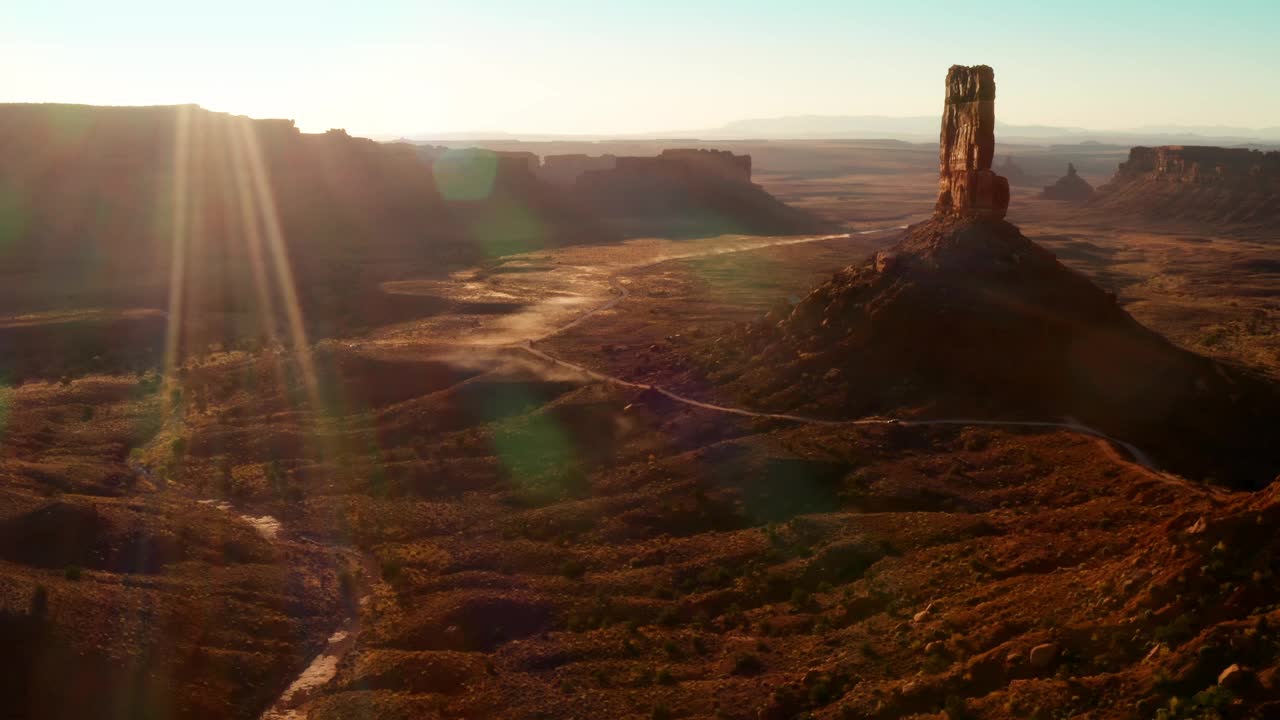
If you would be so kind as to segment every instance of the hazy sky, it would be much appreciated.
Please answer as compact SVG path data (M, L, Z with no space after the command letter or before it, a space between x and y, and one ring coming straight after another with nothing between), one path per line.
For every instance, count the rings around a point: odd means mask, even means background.
M1280 126L1280 0L1071 0L1067 1L841 0L649 0L370 0L351 2L276 0L204 0L198 4L158 0L0 0L0 101L50 101L107 104L198 103L207 108L264 117L291 117L308 132L340 126L360 135L469 130L582 133L612 133L705 128L741 118L807 114L933 115L939 112L944 72L951 63L988 63L996 68L999 118L1007 123L1116 128L1155 124Z

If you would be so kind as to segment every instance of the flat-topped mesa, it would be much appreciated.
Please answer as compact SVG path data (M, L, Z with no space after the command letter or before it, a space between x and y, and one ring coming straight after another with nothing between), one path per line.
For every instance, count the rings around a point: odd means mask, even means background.
M1131 147L1128 161L1121 163L1113 182L1123 182L1133 179L1207 185L1236 186L1256 191L1280 188L1280 152L1263 152L1251 149L1204 146Z
M946 84L946 97L940 139L940 189L935 211L937 216L956 216L977 219L1001 219L1006 215L1009 199L1009 185L1007 180L991 170L994 148L994 110L995 88L993 69L987 65L971 66L954 65L949 69Z

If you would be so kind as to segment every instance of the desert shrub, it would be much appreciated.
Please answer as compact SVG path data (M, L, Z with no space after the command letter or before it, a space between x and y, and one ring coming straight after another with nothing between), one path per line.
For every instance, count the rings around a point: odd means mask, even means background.
M962 698L955 696L948 696L944 703L944 712L948 720L965 720L970 717L966 701Z
M1205 711L1214 711L1226 709L1234 698L1233 692L1219 685L1213 685L1191 697L1190 705L1195 709Z
M580 579L584 576L586 569L582 562L576 559L569 559L563 563L560 569L563 576L574 581Z
M733 575L725 568L721 566L715 566L704 570L697 576L696 581L697 585L708 588L715 588L727 585L732 581Z
M82 577L82 570L79 566L73 565L69 565L64 570L64 578L70 581L79 581Z
M669 707L662 703L658 703L653 706L650 716L652 720L671 720L674 716Z
M675 599L676 595L675 591L671 587L664 585L658 585L653 588L652 594L654 598L664 600L671 600Z
M342 597L343 601L349 604L354 603L357 593L357 585L354 577L349 570L344 569L339 572L337 577L340 596Z
M1182 614L1167 625L1157 628L1153 635L1158 642L1166 642L1172 645L1180 644L1192 637L1192 618L1187 614Z
M36 587L32 595L29 605L29 615L38 619L45 617L48 609L48 596L47 589L42 585Z
M934 654L926 657L923 663L923 669L929 673L938 673L943 671L950 665L950 661L942 655Z
M733 664L732 673L736 675L753 675L763 671L764 665L758 656L750 653L743 653L736 656Z
M402 565L398 560L392 559L386 559L381 562L381 577L386 582L395 582L401 576L402 570Z
M661 685L670 685L675 683L675 679L669 668L663 667L657 670L654 675L654 683Z
M835 695L836 689L833 682L828 678L822 678L815 682L809 689L809 704L816 707L826 705L831 702Z

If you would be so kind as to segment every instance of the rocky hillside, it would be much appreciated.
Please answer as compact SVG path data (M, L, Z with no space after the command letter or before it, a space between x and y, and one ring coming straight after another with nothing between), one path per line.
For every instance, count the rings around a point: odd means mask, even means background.
M1280 401L1274 388L1241 372L1179 349L1133 320L1114 298L1001 220L1007 200L1004 181L989 170L992 113L964 111L953 99L979 97L978 106L995 98L989 68L953 68L948 79L948 104L943 126L942 191L934 218L911 228L896 246L836 274L793 307L782 307L718 344L711 364L725 361L733 369L717 369L756 404L779 410L821 412L836 416L895 413L1056 420L1068 415L1145 448L1169 467L1193 477L1213 477L1243 486L1268 482L1280 467L1280 452L1268 436L1280 416Z

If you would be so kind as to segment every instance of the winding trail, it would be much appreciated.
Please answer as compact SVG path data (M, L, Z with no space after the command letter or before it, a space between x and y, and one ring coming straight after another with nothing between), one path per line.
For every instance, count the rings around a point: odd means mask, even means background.
M1134 445L1069 417L1058 421L1004 420L967 417L913 420L879 417L837 420L782 413L762 412L705 402L685 396L660 386L635 382L574 363L535 347L535 343L544 341L578 326L597 314L615 308L630 296L629 290L618 281L620 274L669 262L723 254L747 252L773 247L874 234L906 229L906 225L865 230L854 233L784 240L743 247L725 248L667 256L651 261L627 266L610 275L607 280L614 293L612 298L570 321L539 336L525 339L511 345L544 362L579 373L597 381L624 388L655 392L673 401L690 407L744 417L825 426L859 426L888 425L908 427L947 426L982 426L1012 428L1032 428L1061 430L1089 436L1096 440L1114 460L1137 468L1150 478L1172 485L1218 496L1226 494L1222 489L1194 483L1160 469L1149 455Z
M750 252L769 248L906 230L906 224L841 234L764 241L669 255L620 267L606 278L613 295L606 301L543 334L510 342L490 343L479 341L444 344L487 349L507 348L519 350L545 363L575 372L596 381L627 389L655 392L675 402L698 409L750 418L835 427L877 425L915 427L940 426L982 426L1063 430L1091 437L1117 462L1137 468L1147 476L1161 482L1216 495L1224 495L1221 489L1199 485L1160 470L1149 456L1134 445L1069 418L1057 421L997 420L970 417L913 420L879 417L837 420L782 413L761 412L697 400L659 386L636 382L595 370L551 354L535 345L572 329L627 300L631 294L618 278L624 273L671 262L732 253ZM355 645L360 628L360 607L365 606L373 595L373 584L379 582L376 563L371 557L348 547L302 539L340 555L348 565L358 567L357 603L340 626L330 637L325 647L262 715L260 720L300 720L306 717L309 703L335 675L339 662ZM280 528L274 517L239 516L274 542ZM224 503L217 507L232 512L236 511Z
M302 538L302 542L316 546L340 556L347 565L355 584L351 605L347 616L342 623L329 637L323 650L315 656L265 712L260 716L260 720L305 720L309 703L337 674L339 663L356 645L356 640L361 630L361 609L367 607L374 595L374 586L378 581L377 562L372 556L349 547Z

